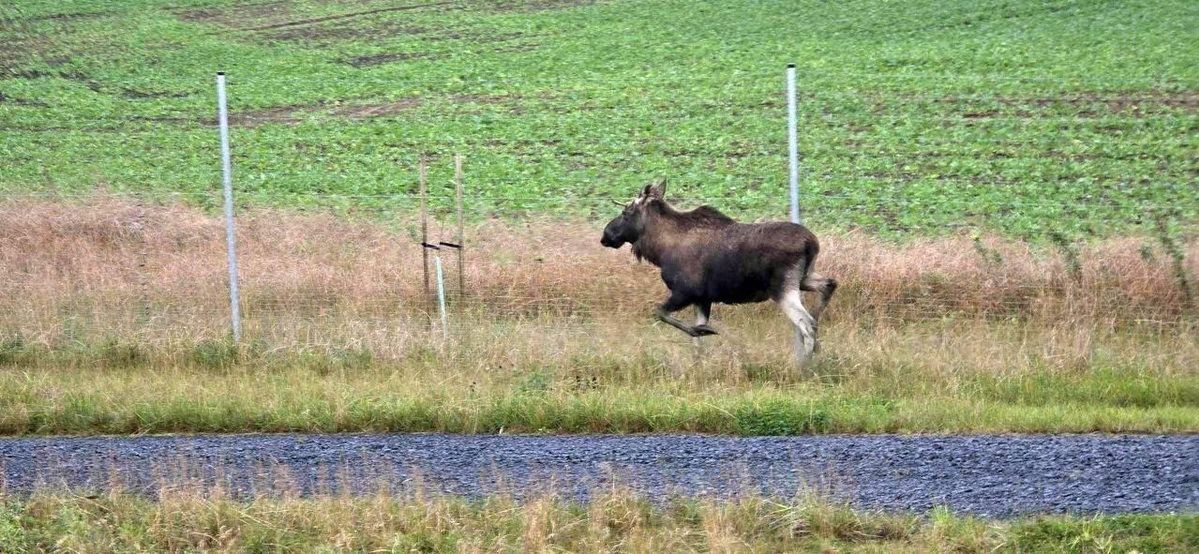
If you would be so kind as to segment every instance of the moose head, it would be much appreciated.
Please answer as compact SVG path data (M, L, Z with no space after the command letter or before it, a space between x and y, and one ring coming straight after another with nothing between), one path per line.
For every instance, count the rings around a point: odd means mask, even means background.
M601 240L603 246L611 248L619 248L626 243L635 243L645 231L646 215L646 209L651 201L663 201L666 188L666 179L661 179L655 183L646 185L640 194L628 204L623 206L623 211L606 225Z

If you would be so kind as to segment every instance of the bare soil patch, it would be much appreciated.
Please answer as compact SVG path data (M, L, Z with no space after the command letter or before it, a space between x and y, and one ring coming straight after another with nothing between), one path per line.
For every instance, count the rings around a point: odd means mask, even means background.
M39 100L35 100L19 97L9 96L0 91L0 104L5 104L21 106L38 107L47 107L48 104Z
M273 41L324 44L340 41L394 37L404 35L419 35L429 32L426 28L415 26L397 24L393 22L382 22L366 21L353 24L340 23L311 26L286 27L262 32L258 35L261 40Z
M1121 94L1089 92L1058 96L1044 96L1022 97L1000 96L988 98L944 97L935 100L936 104L954 106L959 110L963 119L985 119L999 117L1037 118L1064 111L1083 117L1095 117L1107 115L1119 115L1137 118L1183 111L1190 114L1199 113L1199 91L1149 91L1144 93ZM887 102L878 107L887 112L893 103Z
M314 105L288 105L260 109L229 112L229 124L245 126L255 126L273 123L294 124L299 122L303 113L312 111ZM217 124L216 119L211 119L207 122L213 125Z
M50 21L61 22L94 19L118 13L114 11L101 11L99 12L69 12L43 15L27 18L22 20L24 23Z
M357 68L364 68L396 62L437 59L446 57L444 54L437 54L426 52L390 52L371 55L360 56L344 60L342 62Z
M530 34L521 32L501 33L495 33L480 29L447 29L432 37L438 40L451 40L464 41L482 44L493 43L507 42L529 37L534 36Z
M435 33L423 28L420 32L429 41L448 40L461 41L481 45L510 43L488 49L486 53L517 53L533 51L541 47L539 43L511 43L533 36L525 33L511 33L491 34L475 31L458 31L452 30ZM410 51L406 52L387 52L345 59L341 62L357 68L363 68L397 62L437 59L448 57L446 53Z
M350 19L382 13L452 6L456 2L434 2L436 3L417 4L402 6L398 6L346 13L288 21L281 21L241 28L240 30L251 31L263 31L291 27L303 26L320 23Z
M486 2L486 7L492 11L501 12L507 12L524 13L555 10L560 10L593 5L597 3L595 0L519 0L515 1Z
M521 44L502 47L491 50L490 53L500 53L504 54L513 53L522 53L534 51L541 48L541 44L537 43L527 43L525 44Z
M251 128L269 124L293 125L300 123L308 114L325 114L335 117L352 120L361 120L394 115L419 107L427 101L421 98L403 98L396 100L361 99L356 103L332 105L328 103L295 104L263 108L231 110L229 114L229 125ZM522 97L515 95L462 94L445 97L451 102L457 104L487 104L500 105L515 102ZM215 117L160 116L162 117L134 117L133 120L161 123L192 124L198 123L207 126L218 125Z
M181 98L190 95L185 92L143 90L127 87L121 87L121 95L125 98L133 100L138 100L162 98Z
M465 94L461 95L456 95L452 97L453 102L458 103L495 104L501 104L511 102L522 98L518 95L498 95L476 94Z
M24 34L0 38L0 71L0 78L36 78L50 75L44 73L26 69L29 64L36 62L40 62L52 67L60 66L71 60L73 54L71 50L57 42L52 35L43 33L37 34Z
M353 120L360 120L393 115L418 107L423 103L419 98L410 98L390 102L352 106L342 106L332 111L332 115Z
M0 69L6 69L6 71L0 72L0 77L24 79L60 78L74 81L83 85L94 92L104 92L104 85L86 74L77 70L60 70L46 71L16 68L6 68L1 64ZM5 61L0 57L0 63ZM62 63L66 63L64 59Z
M195 9L175 11L176 15L180 20L191 23L218 25L225 27L236 28L251 25L266 25L286 21L295 15L290 0L281 0L273 2L234 5L228 7Z
M229 125L243 127L256 127L262 125L275 123L284 124L296 124L301 120L302 114L313 111L321 106L318 104L299 104L253 109L231 110L228 115ZM135 117L130 119L136 120L163 123L197 123L207 126L214 126L219 123L215 117L159 116L161 117Z
M1199 92L1193 91L1171 92L1156 91L1144 94L1108 95L1100 93L1085 93L1073 96L1040 98L1033 100L1037 105L1043 107L1071 106L1088 107L1103 105L1112 113L1130 113L1135 114L1162 108L1183 110L1192 113L1199 109Z

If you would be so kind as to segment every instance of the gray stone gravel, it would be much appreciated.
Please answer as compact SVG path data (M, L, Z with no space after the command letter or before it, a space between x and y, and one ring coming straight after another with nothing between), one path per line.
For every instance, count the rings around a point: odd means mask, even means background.
M152 494L163 487L220 484L237 495L273 494L283 490L307 494L348 490L354 492L422 486L427 490L475 497L505 489L521 497L550 487L563 496L582 499L616 481L658 501L676 496L728 496L749 491L788 498L803 490L813 490L865 509L921 511L943 504L958 512L1002 518L1027 513L1098 513L1192 511L1199 509L1199 436L1091 435L1039 436L827 436L738 438L688 435L616 436L485 436L429 434L288 434L0 439L0 462L8 492L21 494L39 487L69 486L92 491L116 486Z

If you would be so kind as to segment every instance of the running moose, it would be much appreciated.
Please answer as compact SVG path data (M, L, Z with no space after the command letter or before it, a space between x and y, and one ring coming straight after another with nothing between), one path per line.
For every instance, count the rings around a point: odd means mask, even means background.
M665 179L648 186L605 227L600 244L615 249L629 242L635 258L647 260L661 269L661 276L671 294L655 311L658 318L694 337L717 334L708 324L712 303L740 304L774 300L796 327L800 335L801 365L806 362L817 346L817 323L838 285L834 279L820 276L811 270L820 249L816 237L802 225L784 222L741 224L708 205L689 211L678 211L665 201ZM691 305L696 307L698 319L694 326L687 325L670 314ZM801 290L820 294L820 302L810 313L803 305Z

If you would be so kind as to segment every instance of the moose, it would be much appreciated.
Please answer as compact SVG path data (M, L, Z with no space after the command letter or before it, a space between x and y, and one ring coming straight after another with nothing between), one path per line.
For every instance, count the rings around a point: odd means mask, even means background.
M601 241L602 246L618 249L628 242L637 261L646 260L661 269L661 277L669 290L669 296L656 310L657 318L693 337L718 334L708 324L713 303L739 304L774 300L798 330L800 337L801 364L805 364L817 346L817 328L819 319L837 287L835 279L818 275L812 270L820 248L818 240L810 230L799 224L784 222L740 223L709 206L701 206L690 211L678 211L665 200L666 180L662 179L648 186L605 227ZM694 326L688 325L670 314L692 305L696 307L698 319ZM819 293L820 301L810 313L803 305L801 290Z

